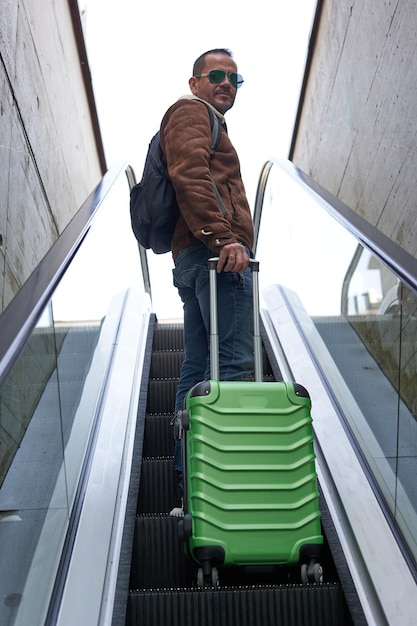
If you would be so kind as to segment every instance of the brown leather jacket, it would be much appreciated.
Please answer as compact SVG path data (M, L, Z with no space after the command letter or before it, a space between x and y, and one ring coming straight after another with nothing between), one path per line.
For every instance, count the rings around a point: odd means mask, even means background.
M179 100L167 110L161 124L160 141L163 153L167 162L168 174L175 189L181 213L177 225L172 242L172 253L175 260L180 250L201 241L217 255L225 244L237 242L243 243L252 249L253 243L253 223L241 176L238 156L223 126L219 143L212 158L210 158L211 134L209 114L205 105L196 99L186 98ZM218 205L209 175L209 168L227 212L226 218ZM224 117L213 108L222 122Z

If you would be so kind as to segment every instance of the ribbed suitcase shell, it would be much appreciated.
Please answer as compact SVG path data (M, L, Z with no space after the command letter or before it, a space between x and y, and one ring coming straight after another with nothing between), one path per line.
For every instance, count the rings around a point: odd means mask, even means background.
M294 564L307 561L310 555L318 556L322 541L312 425L310 410L311 403L305 388L288 382L219 382L214 380L197 385L186 397L186 430L183 450L185 473L185 528L189 527L186 550L199 562L202 548L219 547L225 559L213 565Z

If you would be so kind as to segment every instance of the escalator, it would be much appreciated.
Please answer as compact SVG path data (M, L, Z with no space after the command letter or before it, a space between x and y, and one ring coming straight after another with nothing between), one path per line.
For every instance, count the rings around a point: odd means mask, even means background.
M349 625L353 623L329 548L326 546L323 556L326 583L319 585L300 585L300 568L277 568L265 571L221 570L221 588L200 590L196 584L196 569L184 556L183 547L178 538L178 519L166 514L175 497L175 486L172 458L173 446L171 420L177 379L182 358L182 325L157 323L154 334L144 433L139 494L136 515L127 616L127 626L154 624L175 625L195 624L223 626L262 624L268 626L279 623L294 626L305 623L321 625ZM275 377L265 354L264 380L280 379L279 371Z
M156 319L151 303L151 285L146 253L133 240L127 213L120 216L120 206L128 206L128 190L121 165L108 173L0 318L0 432L1 436L0 543L1 555L0 622L16 626L92 624L119 626L177 624L339 624L413 625L417 593L417 498L413 478L417 470L416 372L417 262L291 165L270 162L261 175L254 217L262 292L261 314L265 380L296 380L307 387L312 397L324 544L324 584L301 585L299 568L256 571L224 569L220 589L197 589L195 571L185 558L177 534L177 520L166 515L174 499L171 414L182 355L182 326ZM109 255L108 239L130 243ZM295 185L284 198L287 181Z

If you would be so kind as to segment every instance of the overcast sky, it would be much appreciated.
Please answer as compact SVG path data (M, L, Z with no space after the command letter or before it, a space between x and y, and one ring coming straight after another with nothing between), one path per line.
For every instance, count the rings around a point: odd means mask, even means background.
M242 172L250 204L253 209L258 178L263 164L270 156L287 157L291 140L316 0L259 0L255 3L243 3L233 0L199 3L194 0L161 1L144 4L138 0L79 0L80 8L85 10L85 25L88 54L100 124L108 166L126 161L132 165L139 180L150 138L156 131L167 108L179 97L189 92L188 82L194 61L202 52L215 47L230 48L245 82L239 91L234 107L226 115L229 134L239 154ZM150 253L151 279L156 285L156 275L163 277L160 295L155 287L153 296L156 310L166 301L166 291L171 289L171 254L156 257ZM182 312L178 296L175 300L176 314Z

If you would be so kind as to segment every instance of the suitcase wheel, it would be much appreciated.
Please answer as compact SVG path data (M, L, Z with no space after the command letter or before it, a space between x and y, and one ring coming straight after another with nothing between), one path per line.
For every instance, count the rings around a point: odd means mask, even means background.
M192 536L192 516L189 514L185 514L183 520L183 529L185 537L188 538Z
M185 542L189 538L192 536L192 516L189 514L185 514L183 518L178 522L178 537L181 542Z
M197 583L198 587L202 589L204 588L211 587L215 588L219 587L219 575L217 567L212 567L210 573L204 573L202 568L198 568L197 579Z
M178 526L177 528L179 541L184 542L186 539L184 531L184 524L183 520L181 520L178 522Z
M308 566L306 563L301 566L301 582L306 585L311 583L320 584L323 582L323 571L322 566L318 563L311 561Z
M188 431L189 429L189 415L188 410L184 409L181 413L181 424L182 428L184 431Z

